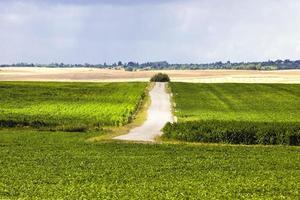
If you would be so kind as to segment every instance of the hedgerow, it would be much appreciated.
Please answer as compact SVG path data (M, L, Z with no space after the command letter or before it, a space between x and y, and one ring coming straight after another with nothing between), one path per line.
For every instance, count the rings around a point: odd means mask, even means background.
M259 144L270 145L268 144L277 145L300 145L300 123L296 122L267 122L233 121L226 121L211 120L207 121L193 121L173 123L167 123L163 130L165 138L181 140L191 142L203 142L220 143L243 144Z

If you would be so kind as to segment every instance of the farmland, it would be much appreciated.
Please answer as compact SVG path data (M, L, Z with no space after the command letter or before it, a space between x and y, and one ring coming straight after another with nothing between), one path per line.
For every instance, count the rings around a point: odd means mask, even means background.
M132 116L136 111L140 102L143 99L147 83L52 83L30 82L2 82L0 85L0 124L2 127L21 126L28 126L38 128L49 128L63 130L80 130L94 128L100 128L103 126L117 126L126 124L131 121Z
M0 199L91 199L95 198L102 199L181 199L188 198L195 199L199 198L204 199L247 199L251 198L262 199L272 199L277 198L298 199L300 189L300 147L270 146L247 146L172 144L138 144L110 142L87 143L85 140L100 133L91 133L43 132L31 130L2 129L0 133Z
M263 144L300 144L300 85L276 84L201 84L179 83L172 83L171 88L176 105L176 109L175 113L178 118L178 123L174 125L169 125L165 130L167 137L192 141L215 142L243 143L250 144L256 143Z
M2 67L0 70L0 81L48 81L81 82L131 82L142 81L146 82L155 74L160 72L168 74L173 82L179 82L213 83L222 83L226 82L243 83L300 83L300 70L277 70L271 71L249 70L157 70L135 71L131 72L122 70L91 68L66 68L22 67Z
M179 83L171 83L172 91L174 95L174 100L176 104L176 115L180 121L205 120L221 120L226 121L230 120L247 121L265 121L272 122L276 121L287 122L300 122L300 84L201 84Z
M189 199L274 199L279 197L285 199L298 199L300 189L300 148L293 146L284 146L240 145L191 143L163 141L159 144L144 144L125 142L121 142L110 140L112 134L111 129L101 128L106 126L115 127L122 126L130 121L147 87L148 83L76 83L0 82L1 103L0 150L0 199ZM200 99L200 97L187 96L187 102L194 108L187 112L187 107L181 107L180 100L181 94L190 92L194 95L199 95L196 91L200 87L190 88L183 84L171 83L176 104L180 123L192 122L197 124L201 119L201 110L197 110L197 103L190 98ZM279 89L276 93L268 92L272 101L287 101L286 111L292 113L290 117L281 110L276 115L275 108L274 122L297 124L297 112L291 107L298 108L297 85L283 86L285 92L281 91L286 98L278 99ZM213 109L217 104L207 104L211 110L207 122L213 120L218 116L226 116L219 113L215 114ZM263 114L257 113L251 117L245 115L244 120L249 120L257 121L266 119ZM230 119L220 122L220 127L234 119L232 113ZM87 126L88 131L82 132L81 126ZM193 130L184 133L193 136ZM258 89L254 88L257 94L263 95ZM227 107L219 109L225 112ZM271 109L269 105L265 110ZM230 123L227 128L233 125Z

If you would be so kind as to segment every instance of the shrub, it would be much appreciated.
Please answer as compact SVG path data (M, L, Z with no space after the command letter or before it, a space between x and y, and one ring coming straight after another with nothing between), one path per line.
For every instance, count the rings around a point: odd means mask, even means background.
M152 82L170 82L170 79L168 75L167 74L159 73L157 74L156 74L149 80Z
M292 145L300 145L300 122L254 122L232 121L223 121L211 120L209 121L194 121L188 122L170 123L166 124L163 130L165 138L174 139L192 142L205 142L220 143L243 144L253 144Z

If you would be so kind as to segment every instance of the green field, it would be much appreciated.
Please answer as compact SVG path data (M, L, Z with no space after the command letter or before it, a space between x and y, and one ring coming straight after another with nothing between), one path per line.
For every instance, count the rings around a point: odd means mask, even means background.
M300 85L278 84L203 84L181 83L171 83L170 85L173 95L173 99L176 105L175 110L175 114L178 118L178 123L169 124L164 128L165 138L189 141L204 142L216 142L240 144L273 144L300 145Z
M90 128L106 126L115 126L127 124L131 119L132 116L136 111L140 102L144 96L145 89L147 85L146 83L52 83L30 82L5 82L0 83L0 126L7 126L5 127L16 126L49 127L55 127L62 130L81 130L86 128Z
M298 199L300 195L300 147L268 146L247 146L168 144L136 144L111 142L89 143L85 142L86 139L98 135L94 133L47 132L12 130L0 130L0 199L98 199L247 199L251 198L262 199Z
M227 121L231 120L238 121L273 122L300 122L300 84L249 84L204 84L182 83L170 83L171 89L174 96L174 100L176 104L176 115L179 121L208 120L218 120Z
M164 142L160 144L150 144L124 143L110 140L112 133L112 129L91 129L85 132L64 132L57 128L52 129L51 126L69 126L74 127L73 131L83 131L76 128L80 123L90 127L99 126L108 126L115 127L128 122L144 95L148 83L17 83L0 83L1 102L0 151L0 199L250 199L298 199L300 195L300 148L289 146L264 146L258 145L250 146L219 144L199 144ZM195 115L190 116L181 109L183 116L179 118L180 123L196 119ZM184 91L177 91L175 98L178 110L181 106L178 99ZM290 118L282 120L276 115L281 123L298 123ZM197 105L190 95L187 100L193 105ZM202 113L194 107L190 113ZM172 84L171 87L184 86L184 84ZM92 138L100 138L104 138L92 143ZM187 88L191 93L198 94L195 90ZM193 135L193 132L185 131L185 135ZM9 128L6 126L18 126ZM295 94L292 98L297 99Z

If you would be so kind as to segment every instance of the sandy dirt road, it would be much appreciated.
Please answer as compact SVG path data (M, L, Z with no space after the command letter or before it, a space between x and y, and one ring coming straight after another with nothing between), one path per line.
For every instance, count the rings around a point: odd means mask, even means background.
M147 120L139 127L132 129L128 134L116 137L113 139L122 140L136 141L149 142L154 142L156 137L162 135L161 130L167 122L172 122L173 118L171 108L170 95L165 91L166 83L157 83L154 87L150 92L151 104L148 110L147 116Z
M187 82L210 83L224 83L228 82L241 83L300 83L300 70L288 70L266 71L242 70L177 70L147 71L141 71L129 72L122 70L105 69L85 68L44 68L22 67L0 67L0 81L54 81L85 82L124 82L149 81L149 78L158 72L167 73L173 82Z

